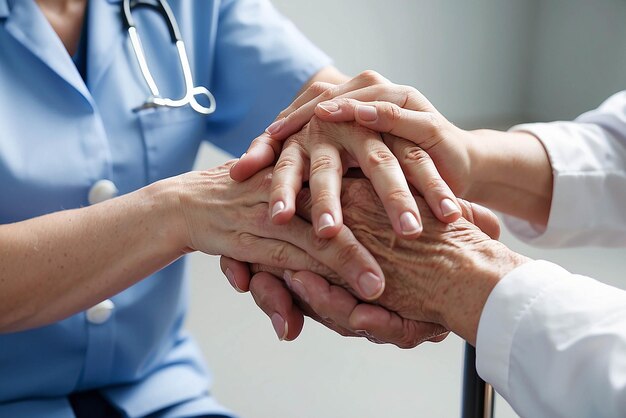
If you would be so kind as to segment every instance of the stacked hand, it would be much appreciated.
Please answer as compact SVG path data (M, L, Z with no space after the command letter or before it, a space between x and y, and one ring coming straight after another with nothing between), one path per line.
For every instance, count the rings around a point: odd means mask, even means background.
M419 197L414 198L423 215L425 230L420 240L408 240L395 237L382 205L369 182L362 179L345 179L343 183L342 200L345 224L376 258L382 268L386 278L386 289L376 304L364 303L352 294L348 285L335 273L325 274L325 278L312 272L294 272L254 264L253 271L265 270L252 276L250 287L260 308L270 316L278 312L300 324L304 313L345 335L361 335L377 342L390 342L404 348L413 347L426 340L438 341L444 338L449 329L472 341L483 304L492 288L503 274L523 261L495 240L499 234L499 225L495 215L483 207L460 200L464 217L450 224L441 223L429 211L423 199ZM310 214L311 196L304 190L298 197L299 214L306 218ZM495 255L512 260L499 266L479 266L481 261ZM425 334L424 323L434 324L431 335ZM292 300L289 290L297 295L295 305ZM283 280L273 275L283 276L288 289L283 284Z
M441 116L425 97L413 88L395 85L374 72L368 71L339 86L316 83L291 104L264 133L253 141L248 151L231 170L232 179L242 181L263 168L276 163L270 205L275 224L287 222L295 212L295 197L303 180L309 180L313 197L313 222L320 237L331 237L340 230L342 220L339 199L340 179L344 170L357 164L374 184L378 195L384 203L394 229L399 236L416 238L421 231L419 215L408 189L407 180L425 198L436 217L444 222L452 222L461 215L455 193L461 196L467 186L469 167L469 146L467 136ZM327 140L317 127L314 116L322 120L335 122L352 120L375 131L394 134L396 138L385 136L385 141L377 134L370 135L366 140L350 144ZM289 137L304 127L313 135L305 135L306 141ZM373 105L361 108L358 101L369 102L377 100Z
M316 234L322 238L331 238L345 230L345 223L376 258L385 273L387 288L375 305L362 304L336 273L323 274L332 284L311 272L291 274L290 270L263 267L283 278L290 289L301 297L296 305L280 280L267 272L258 273L250 280L249 265L224 257L221 263L239 289L251 289L256 301L268 315L289 318L301 324L303 312L344 334L363 334L372 340L390 342L404 347L413 346L430 337L424 333L424 324L435 324L430 340L440 340L452 324L470 339L487 295L500 277L523 260L495 241L499 230L495 216L481 207L455 198L467 194L475 177L470 171L476 163L475 134L457 128L449 122L415 89L392 84L375 73L367 72L344 84L337 86L316 84L301 96L259 137L231 170L231 178L241 181L275 161L269 202L270 216L274 224L285 225L292 221L296 212L296 198L306 180L310 184L309 200L300 215L312 222ZM449 323L445 317L444 302L460 298L458 284L472 276L480 277L480 285L471 287L477 294L470 309L467 303L460 305L467 310L464 324ZM341 180L346 170L358 166L372 184ZM483 268L484 261L494 256L509 260L500 267ZM414 198L414 189L425 198ZM472 220L488 234L471 225ZM464 277L451 277L465 270ZM380 216L383 207L389 219ZM354 190L363 194L357 200Z

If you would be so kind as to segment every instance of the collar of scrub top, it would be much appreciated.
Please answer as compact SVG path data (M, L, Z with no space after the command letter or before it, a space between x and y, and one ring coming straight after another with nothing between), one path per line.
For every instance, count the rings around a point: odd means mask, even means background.
M9 6L7 0L0 0L0 19L5 18L9 15L10 11L9 10Z
M215 99L209 90L201 86L194 86L188 59L183 42L180 38L175 44L178 52L186 87L185 97L174 100L151 96L146 103L151 103L148 107L166 106L171 107L179 107L189 104L196 112L207 115L215 111ZM11 28L16 32L22 43L50 67L78 90L89 105L93 110L94 104L81 76L73 77L52 50L37 48L31 30L41 30L41 28L33 27L34 23L32 19L27 19L23 15L20 22L28 27L20 28L16 27ZM93 64L88 67L88 77L92 85L96 85L103 74L109 66L114 54L109 53L112 45L116 43L123 32L114 32L109 37L99 37L95 45L90 43L87 60ZM21 9L35 7L27 4L32 2L34 6L35 0L0 0L0 17L3 21L11 16L13 8L17 7ZM109 13L101 13L93 12L94 19L88 23L97 26L111 27L115 23L106 21L114 15ZM205 95L209 100L209 107L207 108L199 104L195 98L199 95ZM107 0L108 5L119 4L123 0ZM72 71L77 71L69 55L66 59L71 63ZM88 2L94 6L100 6L100 2ZM91 71L96 71L92 75Z
M176 108L188 105L195 111L204 115L208 115L214 112L216 108L216 102L214 96L206 87L194 85L190 64L184 43L174 14L166 0L122 0L121 16L123 27L127 30L135 56L143 77L149 89L151 94L143 105L135 109L135 111L147 108L169 107ZM165 98L160 95L159 90L149 68L132 13L134 8L145 8L159 14L166 24L169 32L171 41L176 47L180 66L183 74L185 90L184 96L178 99ZM197 96L204 96L209 101L209 107L204 106L197 101Z

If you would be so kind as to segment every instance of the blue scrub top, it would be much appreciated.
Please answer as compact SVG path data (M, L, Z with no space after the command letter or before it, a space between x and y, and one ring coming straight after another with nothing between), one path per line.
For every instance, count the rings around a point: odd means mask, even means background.
M205 139L238 156L318 69L329 64L329 58L311 44L265 0L170 0L186 44L196 84L209 87L217 99L217 111L208 117L197 114L189 108L146 110L136 113L131 110L144 103L149 93L121 23L118 0L90 0L88 17L86 85L65 48L33 0L0 0L0 224L15 222L56 211L89 205L89 189L100 180L111 180L122 195L155 181L190 170L201 142ZM179 261L110 299L114 305L109 317L94 321L83 312L49 326L0 336L0 417L74 417L66 396L72 392L101 387L105 397L131 417L148 416L169 418L211 413L229 413L209 396L210 377L197 346L182 328L188 301L184 259ZM163 94L176 97L182 94L182 78L176 54L161 16L151 11L138 10L135 16L151 70Z

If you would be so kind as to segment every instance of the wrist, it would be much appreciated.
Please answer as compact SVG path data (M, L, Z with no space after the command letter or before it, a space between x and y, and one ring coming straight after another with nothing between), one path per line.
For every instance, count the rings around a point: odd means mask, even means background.
M470 170L469 171L468 186L464 198L470 201L479 202L484 195L485 186L489 181L494 180L489 176L493 175L493 164L497 164L497 146L493 149L488 142L493 136L495 131L480 129L481 130L466 131L466 140Z
M487 240L471 246L468 250L463 250L465 254L464 268L458 269L449 276L445 286L440 286L438 292L434 298L441 324L473 345L475 345L478 324L484 307L489 296L494 288L503 277L514 269L531 260L514 252L498 241L492 240Z
M189 233L183 211L181 207L179 195L180 186L176 176L153 183L143 188L138 191L142 200L149 208L150 218L156 220L151 227L168 250L182 255L193 251L190 245Z
M491 130L470 131L469 144L471 159L470 187L464 197L468 200L479 203L502 212L528 221L538 225L546 225L551 205L553 181L551 165L546 151L538 138L528 132L503 132Z

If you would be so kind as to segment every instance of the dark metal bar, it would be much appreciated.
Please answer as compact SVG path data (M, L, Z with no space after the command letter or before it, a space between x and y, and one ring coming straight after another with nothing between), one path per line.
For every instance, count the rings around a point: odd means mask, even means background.
M494 410L494 392L492 387L481 379L478 375L475 366L476 355L475 350L470 344L466 343L465 348L463 378L462 403L462 409L461 418L493 418Z

